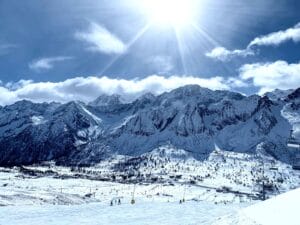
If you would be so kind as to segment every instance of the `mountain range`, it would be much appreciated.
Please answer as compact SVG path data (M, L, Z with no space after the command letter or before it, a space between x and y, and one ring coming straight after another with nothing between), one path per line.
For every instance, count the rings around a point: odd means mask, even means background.
M35 103L25 100L14 103L0 108L0 166L28 165L52 160L61 165L93 165L113 155L120 155L139 156L151 151L157 147L169 144L179 149L183 149L191 154L198 160L205 160L217 148L228 151L255 154L266 154L284 162L292 163L296 150L287 149L287 141L290 136L290 132L293 128L295 137L300 133L300 89L283 91L277 89L262 96L256 95L247 96L231 91L215 91L195 85L188 85L157 96L150 93L144 95L131 102L125 102L120 95L103 95L89 103L74 101L65 104L59 103Z

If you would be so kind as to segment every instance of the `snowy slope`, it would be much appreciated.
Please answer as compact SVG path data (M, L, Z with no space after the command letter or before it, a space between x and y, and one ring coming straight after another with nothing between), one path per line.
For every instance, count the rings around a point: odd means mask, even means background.
M218 220L214 225L281 225L285 224L292 225L299 225L299 207L298 207L300 199L300 188L275 197L271 199L251 206L247 208L243 209L235 215L224 217Z
M0 224L11 225L72 225L76 224L87 225L153 225L161 224L166 225L211 225L216 215L223 215L235 209L235 206L221 206L217 207L211 203L197 203L193 202L183 205L174 202L172 203L140 203L136 205L124 204L120 206L112 207L102 204L91 204L75 206L47 206L41 207L35 206L17 207L5 207L0 212Z
M287 96L294 92L294 90L292 89L285 90L275 89L274 91L265 93L264 96L267 96L269 99L277 101L278 100L283 100L287 98Z

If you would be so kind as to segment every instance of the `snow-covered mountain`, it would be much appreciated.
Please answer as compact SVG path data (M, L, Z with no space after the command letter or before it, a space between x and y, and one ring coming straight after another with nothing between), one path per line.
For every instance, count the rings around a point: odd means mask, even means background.
M9 165L30 164L44 161L53 160L62 164L89 164L96 163L114 154L140 156L160 146L171 144L177 148L183 149L196 158L200 160L208 158L210 153L218 147L223 150L255 154L263 152L283 161L289 162L294 153L287 149L286 144L291 129L295 129L295 134L300 131L300 89L287 92L281 92L277 90L273 93L269 93L261 97L257 95L247 96L228 91L214 91L195 85L190 85L156 96L148 93L129 103L122 100L122 96L101 96L91 103L71 102L66 104L52 103L39 104L26 101L21 101L14 104L0 108L0 166ZM278 92L280 97L269 98L268 96L278 96Z
M264 96L267 96L269 99L277 101L275 100L283 100L289 95L295 91L292 89L285 90L275 89L274 91L265 93Z

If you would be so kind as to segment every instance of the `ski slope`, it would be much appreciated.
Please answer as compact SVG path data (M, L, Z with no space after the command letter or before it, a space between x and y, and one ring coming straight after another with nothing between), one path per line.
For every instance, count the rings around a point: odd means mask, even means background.
M222 216L238 209L238 205L216 205L212 203L202 202L189 202L182 204L175 202L165 203L167 202L138 202L134 205L126 204L111 206L101 203L97 203L77 205L67 206L51 206L47 205L41 206L22 206L14 207L12 206L0 208L0 225L72 225L76 224L85 225L159 225L194 225L198 224L205 225L211 225L217 216Z
M75 224L88 225L117 225L121 224L140 225L155 225L159 224L168 225L232 225L299 225L299 208L297 207L300 201L300 188L278 196L266 201L244 208L245 205L237 204L232 204L226 205L220 204L216 205L212 203L203 201L199 202L191 201L181 204L177 202L155 202L143 201L143 199L138 199L136 204L132 205L125 201L120 205L111 206L105 202L77 205L59 205L27 206L10 206L0 208L0 224L11 225L71 225Z
M2 169L6 172L0 172L0 225L67 225L72 224L91 225L122 224L127 225L142 224L183 225L198 224L211 225L215 219L239 210L251 204L249 199L243 199L231 193L222 193L215 190L208 190L204 188L176 183L171 185L155 183L151 184L125 184L84 179L66 178L57 179L51 176L31 176L20 173L17 169L8 170ZM119 197L121 198L121 205L115 204L111 206L111 201ZM64 168L56 168L66 176L69 172L64 170ZM132 205L130 203L133 191L136 204ZM185 198L184 204L179 204L179 200Z
M244 209L240 210L236 215L232 216L227 216L222 218L217 221L214 225L299 225L300 223L299 211L300 193L300 189L297 189L275 197L269 200L256 204Z

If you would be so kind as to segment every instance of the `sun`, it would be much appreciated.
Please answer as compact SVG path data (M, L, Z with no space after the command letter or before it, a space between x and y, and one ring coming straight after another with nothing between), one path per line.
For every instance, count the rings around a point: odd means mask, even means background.
M149 18L151 23L156 25L161 26L171 25L177 28L185 26L191 23L194 15L193 0L143 0L143 6L145 10L147 15Z

